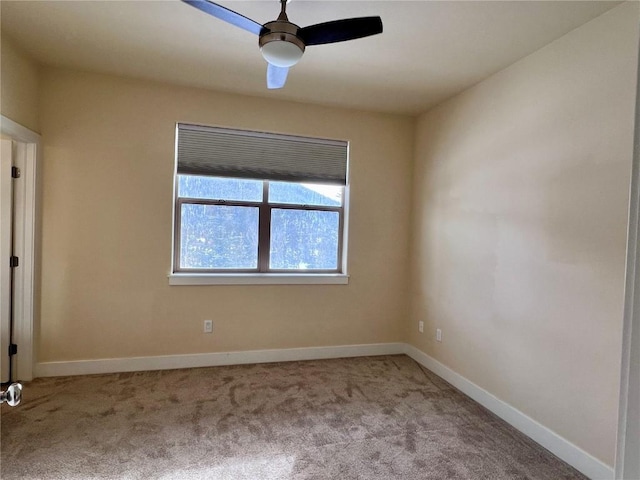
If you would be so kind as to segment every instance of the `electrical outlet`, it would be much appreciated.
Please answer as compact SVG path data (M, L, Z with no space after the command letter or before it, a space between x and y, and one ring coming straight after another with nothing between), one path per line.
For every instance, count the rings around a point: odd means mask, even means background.
M423 333L424 331L424 323L423 321L419 321L418 327L419 333Z
M442 342L442 331L439 327L437 330L436 328L436 341L438 342Z
M203 332L206 333L212 333L213 331L213 321L211 320L204 320Z

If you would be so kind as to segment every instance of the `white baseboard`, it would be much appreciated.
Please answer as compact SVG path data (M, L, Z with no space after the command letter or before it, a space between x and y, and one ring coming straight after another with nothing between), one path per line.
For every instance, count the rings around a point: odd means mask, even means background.
M36 363L34 377L48 377L158 370L258 363L264 363L351 357L400 354L404 353L405 343L385 343L383 344L371 344L264 350L212 353L105 359Z
M442 378L483 406L516 428L536 442L593 480L607 480L615 478L613 468L597 459L551 430L462 376L415 347L405 344L405 353L416 361Z
M526 415L413 346L402 343L371 344L266 350L141 357L36 363L34 377L44 377L97 374L215 366L338 358L381 355L406 354L425 367L432 371L563 460L590 478L596 480L608 480L614 477L613 468L605 464L551 430Z

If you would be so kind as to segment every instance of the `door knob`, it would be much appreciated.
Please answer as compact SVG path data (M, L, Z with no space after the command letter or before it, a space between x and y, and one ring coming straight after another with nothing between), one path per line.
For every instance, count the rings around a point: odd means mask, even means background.
M13 383L8 387L6 391L0 392L0 404L5 402L12 406L16 406L21 402L22 386L20 383Z

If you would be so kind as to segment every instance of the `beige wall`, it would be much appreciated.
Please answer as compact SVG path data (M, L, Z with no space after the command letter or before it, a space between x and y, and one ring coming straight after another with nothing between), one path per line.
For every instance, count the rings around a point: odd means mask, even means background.
M34 131L39 133L38 90L38 65L33 61L8 38L3 35L0 40L0 87L1 92L0 103L0 113L14 121Z
M414 225L411 257L413 269L409 342L611 466L614 460L621 337L628 193L633 139L633 119L638 37L638 4L623 4L420 117L416 133L417 148L414 175ZM435 328L443 328L443 343L435 343ZM417 321L426 320L425 335L418 334Z
M196 90L106 76L43 67L40 111L44 150L43 184L42 309L38 360L48 361L387 342L402 341L402 330L408 312L406 291L409 226L410 173L413 151L413 118L360 112ZM351 212L349 243L350 285L200 286L168 286L171 253L174 151L174 129L177 121L191 122L350 140ZM201 334L203 319L214 319L214 335Z

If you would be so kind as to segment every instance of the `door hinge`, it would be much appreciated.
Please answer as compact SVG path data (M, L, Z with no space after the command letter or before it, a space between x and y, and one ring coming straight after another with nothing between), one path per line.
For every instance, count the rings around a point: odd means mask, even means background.
M11 174L12 178L20 178L21 174L21 172L19 168L15 166L12 166L11 169Z
M19 266L19 257L15 256L11 256L10 259L10 268L15 268Z
M8 351L9 356L12 356L17 354L18 350L17 344L10 344L9 347L9 353Z

